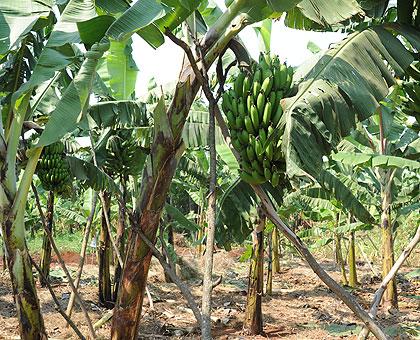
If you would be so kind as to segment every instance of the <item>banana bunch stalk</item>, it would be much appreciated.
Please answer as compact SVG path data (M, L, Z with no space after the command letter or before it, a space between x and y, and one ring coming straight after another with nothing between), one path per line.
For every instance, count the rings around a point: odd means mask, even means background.
M271 138L270 143L266 143L278 126L283 113L280 101L290 93L293 75L293 68L281 63L277 56L272 57L268 54L260 54L259 61L252 64L249 70L241 70L235 81L232 89L223 94L222 108L226 116L231 135L232 145L241 154L241 176L243 180L251 184L261 184L268 181L275 187L284 180L285 166L284 156L281 149L281 138Z
M44 189L49 191L53 191L57 193L65 193L71 186L71 177L70 168L65 157L65 148L63 143L59 141L44 148L43 150L37 166L37 174Z

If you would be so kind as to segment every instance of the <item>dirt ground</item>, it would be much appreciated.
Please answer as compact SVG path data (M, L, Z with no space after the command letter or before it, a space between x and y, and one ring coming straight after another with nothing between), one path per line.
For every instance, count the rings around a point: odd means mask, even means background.
M215 255L215 275L223 275L222 283L215 288L213 306L214 335L219 339L292 339L296 340L311 339L355 339L360 329L360 325L346 306L334 297L333 293L322 283L304 262L297 258L282 261L282 271L273 276L273 296L263 296L263 307L265 336L247 337L242 333L242 321L246 299L248 264L237 261L243 250L237 249L230 252L218 251ZM162 269L157 261L153 260L148 282L153 301L154 309L151 308L146 297L138 339L198 339L195 320L191 311L174 284L164 282ZM394 339L414 339L415 331L420 332L420 280L406 280L403 275L399 275L399 312L389 313L382 312L379 317L388 334ZM18 326L8 272L0 272L0 339L18 339ZM55 339L77 339L71 328L66 328L64 319L56 312L54 303L47 289L37 286L43 315L49 336ZM97 279L98 275L95 257L91 254L85 267L81 289L82 297L86 301L93 323L98 320L107 312L97 304ZM183 268L180 272L181 276L189 282L192 291L200 304L201 276L195 269L202 267L199 259L187 248L176 249L190 269ZM366 310L370 303L372 295L379 283L379 279L373 276L368 266L361 263L358 268L360 287L352 292ZM55 277L54 290L65 310L70 294L70 290L64 279L57 263L52 264L52 273ZM73 319L84 334L89 334L80 308L76 308ZM322 261L323 266L337 281L340 277L339 272L331 261ZM77 268L78 254L65 253L65 258L69 267L73 270ZM97 332L104 339L108 339L110 332L110 321ZM408 272L414 268L403 268L402 273Z

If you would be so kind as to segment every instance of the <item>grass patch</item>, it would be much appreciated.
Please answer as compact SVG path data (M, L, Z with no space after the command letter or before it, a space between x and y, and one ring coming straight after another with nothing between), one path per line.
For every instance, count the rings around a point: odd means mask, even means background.
M82 231L77 231L71 234L69 233L58 233L54 235L54 240L56 245L60 252L73 252L80 253L82 242L83 236ZM39 253L42 248L43 237L43 233L39 231L33 238L29 237L28 240L28 247L31 253Z

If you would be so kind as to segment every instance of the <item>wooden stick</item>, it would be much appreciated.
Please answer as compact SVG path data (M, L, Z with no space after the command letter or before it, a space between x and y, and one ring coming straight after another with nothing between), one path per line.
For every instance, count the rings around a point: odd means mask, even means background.
M385 277L381 283L379 287L375 293L371 307L369 313L372 317L376 317L378 310L380 302L388 284L395 276L402 265L409 256L413 250L420 241L420 225L417 229L416 233L399 257L389 272ZM368 337L369 331L367 328L364 328L360 334L358 339L365 339Z
M80 255L79 263L76 275L75 281L76 291L78 288L81 277L83 270L86 254L87 246L89 238L91 227L94 217L96 208L97 200L97 194L95 191L92 201L92 206L91 210L87 219ZM72 291L66 311L67 315L71 316L75 300L75 295L73 291Z
M45 277L40 268L29 254L30 261L31 259L32 264L36 269L43 280L45 282L48 289L56 306L57 311L60 313L67 322L67 323L75 332L80 339L85 340L87 340L86 339L81 332L70 318L64 311L61 307L59 302L56 296L48 279Z
M215 238L216 200L216 157L217 159L215 144L215 121L217 102L210 88L206 65L204 55L199 43L192 37L195 43L202 66L200 71L191 50L187 43L176 37L168 28L165 33L172 41L183 49L202 88L206 97L209 102L209 130L208 134L210 161L210 170L208 204L207 213L207 223L206 252L204 256L204 269L202 303L202 313L201 334L203 339L208 340L212 339L211 330L211 303L213 284L212 280L213 266L213 250Z
M72 278L58 249L52 236L51 233L47 227L45 216L42 209L40 202L39 196L35 185L31 182L32 189L34 194L37 207L38 208L43 227L44 230L48 237L61 266L69 282L71 289L74 293L79 303L83 313L88 326L91 337L94 339L96 338L96 334L93 328L92 323L87 310L85 306L84 302L80 295L79 295L75 286Z
M99 329L100 328L108 321L112 318L113 314L113 310L111 310L104 314L101 319L98 320L93 326L95 330Z
M375 276L378 276L378 274L377 272L371 263L371 262L368 257L366 253L364 252L363 247L359 244L361 243L357 243L357 245L365 261L366 261L372 272Z
M202 316L199 308L187 284L180 279L173 268L166 262L165 258L143 232L141 229L132 227L132 232L138 233L141 238L145 243L151 250L153 254L158 260L171 279L177 286L180 290L182 294L187 301L197 321L201 326L202 322ZM136 225L132 214L126 207L127 215L129 216L129 220L132 226ZM122 203L125 204L125 202Z

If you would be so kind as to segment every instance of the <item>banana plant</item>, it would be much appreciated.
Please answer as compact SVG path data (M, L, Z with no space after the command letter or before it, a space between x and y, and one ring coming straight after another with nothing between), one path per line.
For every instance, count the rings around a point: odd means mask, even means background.
M135 2L132 6L122 1L109 2L105 1L70 0L67 4L59 7L61 12L57 19L29 80L13 92L12 105L13 114L4 128L4 167L7 171L3 186L4 212L14 206L15 193L19 205L22 197L26 200L27 192L25 185L29 183L42 147L51 144L73 130L83 122L89 107L88 101L96 76L96 68L101 57L110 47L110 40L125 41L136 32L153 46L159 46L163 41L163 33L166 28L174 29L198 7L199 1L186 4L169 1L156 2L152 0ZM142 189L136 207L139 224L151 240L155 239L159 219L176 165L182 151L181 135L192 101L199 89L199 82L191 74L192 70L186 65L175 91L173 102L168 109L161 105L156 111L154 143L144 172ZM16 192L15 160L17 140L20 134L24 116L28 111L30 97L33 91L46 82L53 80L57 73L72 63L76 54L70 45L82 41L88 49L79 72L69 84L52 112L51 116L26 168L28 176L21 182L22 190ZM147 273L151 255L136 233L129 242L127 262L113 323L112 338L134 338L137 331ZM206 52L206 62L210 65L222 51L230 39L247 25L282 11L291 10L299 1L237 0L230 4L229 9L219 17L206 34L203 42ZM30 331L34 329L35 337L43 332L35 290L28 278L26 287L31 287L29 296L33 306L25 310L18 293L24 280L16 280L17 276L25 272L31 275L29 259L24 257L22 263L14 259L21 259L26 250L23 227L15 228L13 222L22 220L18 214L3 219L2 224L8 228L5 238L11 263L25 264L11 273L18 305L18 315L23 310L22 320L30 320ZM5 49L14 49L15 45L21 46L25 36L34 26L34 17L54 15L49 2L44 0L41 4L29 1L19 8L20 12L9 10L15 5L10 1L4 1L0 8L7 18L6 23L0 27L8 38ZM336 20L350 17L361 10L355 1L345 7L327 5L322 1L307 2L308 11L304 14L331 24ZM22 337L27 337L27 330L21 328ZM16 19L17 14L26 18L21 21ZM140 278L132 283L132 276ZM372 76L365 71L365 78ZM408 56L405 61L404 66L409 62ZM28 14L28 9L36 10ZM397 41L384 39L393 43ZM35 320L30 316L36 314ZM154 191L158 186L159 192Z
M325 53L317 56L297 69L294 78L297 86L295 95L283 101L285 112L279 126L279 131L282 135L284 153L287 160L288 174L299 176L306 174L310 176L325 188L333 191L338 200L345 202L346 208L352 211L357 218L368 223L372 222L372 216L352 195L338 179L323 169L323 156L327 155L336 148L341 139L350 134L351 130L355 128L356 119L362 121L376 112L381 100L387 95L389 86L395 83L392 73L383 66L386 61L396 74L402 76L414 60L408 46L404 46L393 33L397 32L406 37L409 44L415 48L419 48L420 42L417 28L409 26L403 26L396 22L382 24L370 26L357 30ZM354 82L361 86L353 87Z
M73 177L71 176L69 166L66 161L65 146L61 141L59 141L43 149L37 168L37 173L42 185L48 192L46 216L46 226L49 234L53 235L54 217L54 208L55 198L60 195L68 196L71 191ZM41 285L45 286L49 278L49 274L50 268L52 247L46 230L44 231L43 240L40 263L40 267L42 274L40 279Z
M165 204L164 193L168 191L171 179L175 171L175 167L182 149L177 147L178 153L165 145L179 145L181 135L192 101L200 87L199 81L193 76L191 68L186 64L177 85L172 103L167 110L162 104L159 109L155 110L155 117L158 116L161 129L160 133L155 133L155 144L161 146L151 150L150 160L153 161L153 166L143 173L143 193L150 193L141 196L137 204L137 208L140 213L141 227L150 239L154 240L158 227L158 218ZM209 29L202 43L206 53L205 60L208 65L212 64L225 47L228 41L248 24L264 19L275 12L287 10L293 7L297 1L252 1L238 0L231 3L229 7ZM133 338L137 329L142 302L145 283L142 279L138 284L134 285L127 281L119 297L113 325L113 338ZM132 255L126 265L127 279L135 274L145 279L144 272L139 268L145 268L146 274L150 263L151 254L142 242L140 236L133 235L133 239L129 241L129 248ZM127 328L124 322L124 330L122 326L122 318L135 320L133 327ZM158 182L160 190L159 195L152 195ZM143 208L154 206L153 212Z
M2 152L1 165L6 174L1 184L3 194L1 199L2 211L11 212L2 215L2 232L7 250L10 271L20 324L21 337L27 339L45 337L45 332L32 275L31 265L26 245L23 221L24 209L30 184L43 146L54 142L76 127L80 121L80 113L84 111L89 95L93 72L99 58L109 46L108 42L96 43L103 35L97 33L102 29L109 27L112 21L102 18L93 25L86 26L86 22L97 17L93 1L70 0L65 6L60 6L58 12L53 11L51 0L40 2L26 0L14 11L15 5L12 1L3 1L0 7L0 11L5 20L0 27L3 39L1 48L2 60L2 75L9 76L3 92L7 95L2 99L2 111L6 117L1 133L2 139ZM29 158L17 188L16 163L17 147L25 120L31 119L35 108L45 100L43 95L61 75L65 75L62 83L65 91L52 112L47 124L49 126L42 135L39 144L27 152ZM68 74L65 69L78 63L78 50L74 44L81 42L87 31L94 32L97 36L86 44L90 49L74 80L65 79ZM144 4L135 6L141 12L139 26L145 26L166 13L161 6L148 3L148 7L151 11L143 13ZM40 45L33 38L37 33L43 40ZM17 67L4 69L13 59ZM111 33L118 34L122 30L117 27ZM36 58L30 56L31 51L35 52ZM35 95L32 102L31 97L35 90ZM77 25L83 21L85 25Z
M404 115L394 109L396 104L389 101L384 103L379 112L369 120L363 123L362 127L354 132L352 136L342 142L339 146L340 151L332 155L334 160L355 168L361 172L363 177L359 179L362 185L366 185L366 179L370 178L374 185L370 187L371 193L376 193L378 204L377 209L380 216L380 223L377 219L377 224L381 225L382 235L382 250L383 264L382 275L384 276L388 273L394 262L394 235L396 223L402 213L409 213L412 209L416 209L418 190L413 185L418 178L420 163L411 157L418 155L418 134L406 125ZM397 307L396 283L395 279L388 287L383 301L385 305Z

